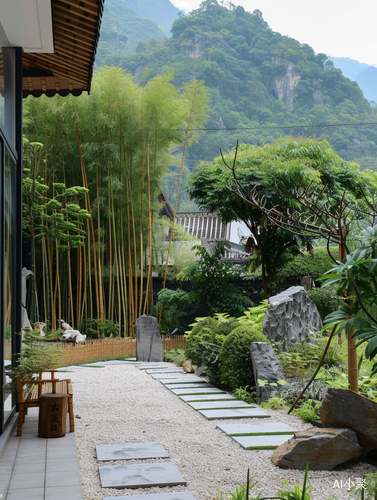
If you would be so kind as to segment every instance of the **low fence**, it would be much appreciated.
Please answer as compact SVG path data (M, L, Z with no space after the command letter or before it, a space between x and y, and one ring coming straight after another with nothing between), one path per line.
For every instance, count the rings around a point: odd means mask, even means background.
M72 365L98 359L125 356L136 356L136 339L127 337L125 338L116 339L112 338L95 340L88 340L84 343L76 344L72 342L57 345L62 350L63 354L61 360L61 365ZM175 336L162 336L163 349L168 350L185 349L186 345L186 338L180 334Z

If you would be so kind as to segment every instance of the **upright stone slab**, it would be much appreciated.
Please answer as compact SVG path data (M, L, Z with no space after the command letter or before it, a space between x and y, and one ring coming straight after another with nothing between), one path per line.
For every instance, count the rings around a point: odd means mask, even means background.
M252 342L250 349L251 359L253 367L254 377L257 392L257 396L262 398L262 401L268 401L270 393L274 388L266 386L259 386L258 380L262 380L271 383L275 383L281 380L285 380L283 370L280 362L276 356L270 344L262 342Z
M289 343L296 343L306 339L312 333L318 332L322 327L322 322L317 308L311 300L302 286L291 287L278 295L269 298L269 304L263 322L263 332L269 339L278 342L282 342L286 345Z
M137 361L150 362L163 362L163 349L161 336L160 334L158 322L156 318L152 316L143 315L137 319L135 323L136 329L136 357Z

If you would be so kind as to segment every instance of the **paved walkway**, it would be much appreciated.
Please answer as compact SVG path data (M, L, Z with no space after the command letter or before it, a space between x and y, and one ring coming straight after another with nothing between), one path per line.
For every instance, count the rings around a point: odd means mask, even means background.
M0 500L82 500L82 491L75 437L75 433L69 433L68 427L65 437L54 439L38 438L38 408L30 408L26 416L21 437L17 437L15 425L8 441L5 445L0 456Z

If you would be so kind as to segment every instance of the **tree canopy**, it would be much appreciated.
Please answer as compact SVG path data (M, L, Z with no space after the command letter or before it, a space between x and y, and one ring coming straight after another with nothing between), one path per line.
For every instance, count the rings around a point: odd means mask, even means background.
M249 240L249 248L253 251L255 264L262 265L262 277L266 296L270 294L277 271L285 259L289 259L305 245L310 246L312 238L326 237L329 242L346 243L352 220L363 219L374 215L374 197L377 191L377 182L369 171L361 172L356 164L347 162L334 153L326 141L307 139L287 139L260 147L244 144L226 155L215 158L213 163L201 163L196 173L191 176L188 190L190 195L201 208L217 211L225 221L242 220L253 234Z

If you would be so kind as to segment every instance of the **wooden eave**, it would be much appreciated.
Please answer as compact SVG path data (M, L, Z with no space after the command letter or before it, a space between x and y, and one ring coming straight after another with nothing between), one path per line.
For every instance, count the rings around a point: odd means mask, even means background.
M84 91L90 91L94 60L97 48L103 11L104 0L51 0L54 43L54 53L23 53L23 93L24 97L31 95L38 97L43 94L50 96L57 94L64 96L70 94L79 95Z

